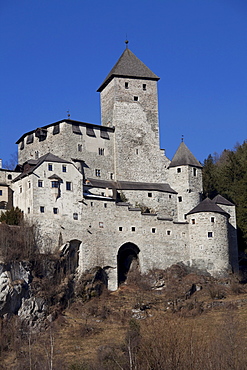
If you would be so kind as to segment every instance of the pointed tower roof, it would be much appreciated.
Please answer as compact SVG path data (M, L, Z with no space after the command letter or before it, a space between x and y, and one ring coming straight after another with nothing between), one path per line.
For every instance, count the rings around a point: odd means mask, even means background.
M212 201L217 204L220 204L230 206L234 206L234 204L233 203L229 201L225 198L219 194L213 198Z
M188 148L183 141L182 141L173 158L169 166L169 168L183 165L188 165L200 168L202 168L202 166L199 162L194 156Z
M142 61L135 56L133 52L127 47L126 48L120 57L115 65L105 79L97 91L101 92L110 81L115 77L129 77L136 78L149 79L158 81L159 77L152 72Z
M227 213L209 198L206 198L194 208L189 212L188 211L187 215L202 212L209 212L220 213L229 216L229 214Z

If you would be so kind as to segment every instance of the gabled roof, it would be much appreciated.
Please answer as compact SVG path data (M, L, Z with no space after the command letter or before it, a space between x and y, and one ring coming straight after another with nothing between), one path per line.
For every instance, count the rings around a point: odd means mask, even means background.
M38 168L43 162L48 162L65 163L69 164L72 163L64 159L60 158L56 156L51 153L48 153L36 160L31 160L27 161L28 164L32 164L28 171L22 173L13 180L12 182L15 182L34 172L34 170Z
M234 204L233 203L229 201L225 198L219 194L213 198L212 201L217 204L227 205L230 206L234 206Z
M202 168L202 166L200 163L194 156L185 144L184 142L181 142L169 166L169 168L183 165L189 165L195 167Z
M207 198L206 198L194 208L189 212L188 211L187 215L197 213L204 212L208 212L219 213L229 216L229 214L227 213L214 202L211 199Z
M100 92L104 89L106 85L110 82L113 77L125 77L138 78L155 80L159 80L159 77L153 73L150 69L127 48L126 48L118 60L97 91Z

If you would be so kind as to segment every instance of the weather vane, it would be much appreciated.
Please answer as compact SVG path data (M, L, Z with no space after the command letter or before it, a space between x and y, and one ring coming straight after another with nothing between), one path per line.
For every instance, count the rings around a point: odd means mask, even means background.
M67 110L67 116L70 120L70 112L71 111Z
M126 43L126 50L128 47L129 40L128 42L127 38L127 33L126 36L125 45Z
M182 135L181 140L183 143L184 139L184 135Z

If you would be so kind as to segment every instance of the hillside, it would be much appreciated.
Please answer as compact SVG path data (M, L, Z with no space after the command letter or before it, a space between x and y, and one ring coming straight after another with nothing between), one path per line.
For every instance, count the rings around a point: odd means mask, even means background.
M247 291L245 286L234 276L223 279L217 279L188 270L182 265L175 265L165 271L152 271L149 275L141 277L137 272L130 273L127 284L122 285L117 291L111 293L102 288L101 283L88 275L76 288L73 296L67 301L67 306L63 310L61 303L51 306L50 314L37 331L16 316L4 317L1 322L1 369L91 369L95 370L116 369L213 369L246 369L246 353Z

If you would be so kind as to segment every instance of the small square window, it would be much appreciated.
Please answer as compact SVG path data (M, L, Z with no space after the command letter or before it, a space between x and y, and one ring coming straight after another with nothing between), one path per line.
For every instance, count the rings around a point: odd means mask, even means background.
M167 230L167 235L171 235L171 231L169 230Z
M214 223L215 222L215 218L213 217L211 217L211 222Z
M119 227L119 231L122 231L124 229L121 227Z
M138 101L138 96L134 96L134 101Z
M152 193L148 193L148 197L152 198L150 197L152 197Z
M78 144L78 151L81 152L82 152L82 144Z
M43 187L43 181L42 180L38 180L38 187Z
M143 90L146 91L146 84L143 84Z
M212 238L213 236L213 232L208 232L208 238Z
M66 182L66 189L67 191L71 191L72 189L72 183L70 182Z
M179 202L182 202L182 196L179 196L178 199Z
M170 193L169 195L169 199L173 198L172 197Z
M93 201L92 203L91 201L91 207L95 206L94 205Z
M53 212L54 214L58 214L58 208L53 208Z
M131 230L133 232L135 232L135 227L132 227Z
M151 229L152 233L156 233L156 228L153 228Z
M191 219L192 224L195 224L195 219Z
M104 226L103 222L99 222L99 228L103 228Z
M73 218L74 220L78 220L78 213L73 213Z
M44 206L40 206L40 213L44 213L45 210Z
M125 89L128 89L129 87L129 83L127 82L125 82Z
M104 208L107 208L107 203L104 203Z
M100 177L101 176L101 172L100 169L95 169L95 175L96 177Z
M181 168L177 168L177 173L181 173Z
M63 165L62 168L62 172L67 172L67 168L66 165Z
M52 171L53 169L53 168L52 164L48 164L48 171Z
M98 148L98 154L103 156L104 154L104 148Z
M52 188L59 188L59 182L57 181L52 181L51 184Z
M114 177L113 173L110 173L110 179L112 180Z

